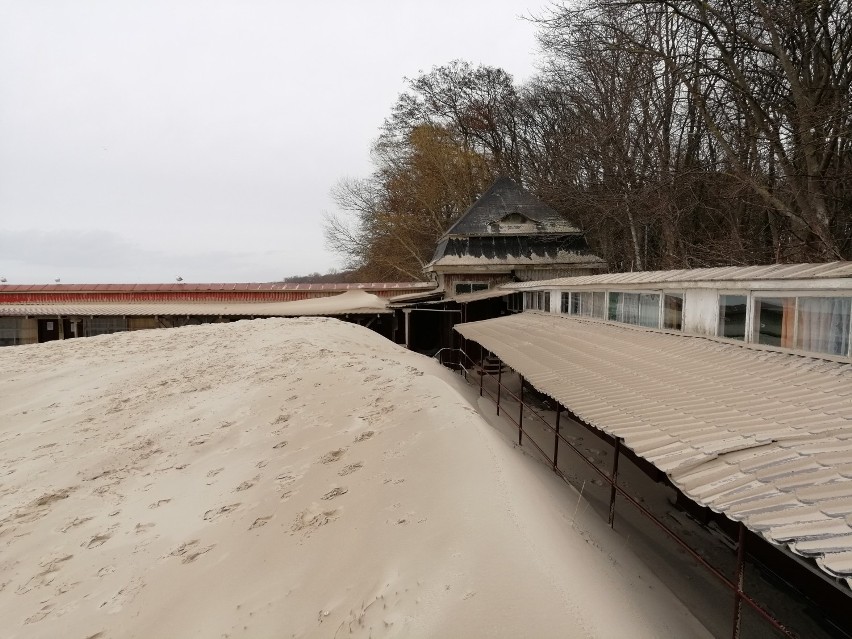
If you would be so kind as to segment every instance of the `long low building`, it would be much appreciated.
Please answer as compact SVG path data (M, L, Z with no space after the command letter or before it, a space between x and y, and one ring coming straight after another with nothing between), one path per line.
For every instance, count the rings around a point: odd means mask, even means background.
M587 276L506 285L505 293L523 293L523 312L454 326L461 336L500 358L534 388L557 401L590 427L616 439L664 473L688 499L745 526L769 542L815 562L824 575L852 586L852 293L852 262L784 265Z
M88 285L0 285L0 346L26 344L136 330L264 317L291 317L309 315L332 315L368 326L390 338L394 338L395 320L387 306L389 297L425 291L434 285L427 282L408 283L317 284L218 284Z

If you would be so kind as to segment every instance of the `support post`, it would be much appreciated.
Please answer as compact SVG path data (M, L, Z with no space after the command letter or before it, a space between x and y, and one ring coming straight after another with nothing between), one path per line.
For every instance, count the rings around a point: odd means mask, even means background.
M741 597L743 592L746 528L743 523L739 522L739 529L736 572L735 580L736 588L735 593L733 623L732 635L733 639L739 639L741 627L742 607L742 601Z
M518 445L522 447L523 433L523 424L524 402L524 379L522 375L519 375L520 381L520 391L519 414L519 419L518 426L519 430L518 439Z
M481 359L480 362L480 372L479 370L480 377L479 394L481 398L483 395L483 386L485 374L484 365L484 359Z
M620 451L621 438L615 438L613 465L611 476L611 487L610 494L609 515L608 522L611 528L614 528L615 505L617 477L618 475L618 466Z
M410 328L410 309L404 309L403 311L405 320L405 324L404 328L405 332L405 347L410 350L411 349Z
M502 361L498 360L500 362L498 371L498 375L497 404L497 414L499 417L500 411L500 404L502 384Z
M553 460L553 470L556 471L558 463L559 438L560 430L560 420L562 407L561 403L557 403L557 407L555 427L554 445Z

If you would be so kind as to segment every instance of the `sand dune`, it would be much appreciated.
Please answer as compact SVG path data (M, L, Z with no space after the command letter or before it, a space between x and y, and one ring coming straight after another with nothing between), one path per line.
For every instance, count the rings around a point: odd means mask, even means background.
M700 637L708 635L671 593L602 526L592 531L571 526L579 497L541 466L516 449L479 417L458 377L360 327L330 319L276 319L130 333L0 350L0 615L3 637L646 637Z

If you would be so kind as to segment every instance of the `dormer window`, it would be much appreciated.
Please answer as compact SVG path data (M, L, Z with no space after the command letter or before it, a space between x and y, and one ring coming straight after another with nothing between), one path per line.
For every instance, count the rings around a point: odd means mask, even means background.
M512 212L495 221L489 222L488 227L489 231L493 233L525 233L537 231L541 227L539 223L517 212Z

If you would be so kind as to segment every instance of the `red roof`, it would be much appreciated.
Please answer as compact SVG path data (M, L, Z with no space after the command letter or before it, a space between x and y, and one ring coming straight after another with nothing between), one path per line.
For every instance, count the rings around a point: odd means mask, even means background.
M74 292L126 292L130 293L143 292L195 292L218 291L250 292L255 291L325 291L364 290L399 290L433 288L435 284L431 282L379 282L377 283L165 283L143 284L0 284L0 293L43 292L69 293Z

